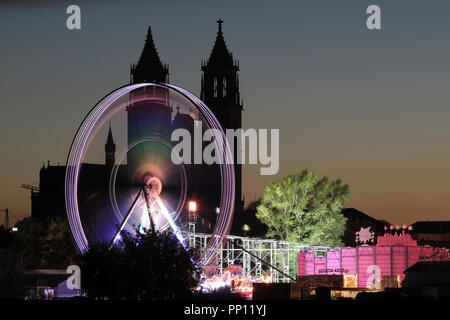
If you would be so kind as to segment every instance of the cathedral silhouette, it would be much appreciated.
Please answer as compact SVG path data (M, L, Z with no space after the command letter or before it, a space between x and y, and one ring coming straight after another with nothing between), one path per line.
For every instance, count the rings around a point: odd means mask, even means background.
M200 97L215 115L224 130L241 128L243 106L239 89L239 64L228 49L224 37L222 28L223 20L219 19L217 35L212 50L208 59L201 62L201 88ZM41 219L57 216L65 216L65 207L64 188L66 166L53 165L49 162L40 169L39 192L32 191L32 216ZM162 63L156 48L153 38L151 29L149 26L144 47L137 63L130 66L130 84L147 82L158 83L169 83L169 66ZM105 181L115 163L116 146L113 137L113 131L110 126L108 132L105 148L105 164L83 164L83 170L88 171L89 176L106 178L98 181ZM242 166L236 160L237 153L234 149L235 158L235 216L242 214L244 203L242 196ZM139 109L132 106L128 111L128 140L133 139L134 132L130 123L139 117ZM128 162L133 162L133 153L128 156Z

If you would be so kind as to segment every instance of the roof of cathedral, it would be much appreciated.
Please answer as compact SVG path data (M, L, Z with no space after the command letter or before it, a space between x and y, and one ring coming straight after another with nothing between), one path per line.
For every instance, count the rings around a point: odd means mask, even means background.
M215 42L210 56L208 61L208 65L233 65L233 58L226 45L222 30L222 26L223 20L220 19L217 21L218 25L218 30Z
M154 41L152 36L151 27L149 27L144 47L141 53L139 60L137 64L133 66L131 73L136 77L138 81L158 81L165 82L165 79L161 79L167 75L168 71L167 65L163 65L161 61L158 53L155 46Z
M421 233L440 234L449 233L450 231L450 221L418 221L412 224L414 232L417 233Z

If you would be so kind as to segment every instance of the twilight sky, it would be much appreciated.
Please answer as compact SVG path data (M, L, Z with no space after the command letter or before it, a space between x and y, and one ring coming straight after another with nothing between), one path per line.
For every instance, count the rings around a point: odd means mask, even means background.
M280 128L280 170L277 176L259 176L259 166L245 166L244 171L244 191L247 202L259 197L265 185L276 179L305 168L349 184L353 193L347 207L354 207L374 217L400 224L424 220L448 220L450 209L450 131L448 123L450 116L450 2L446 0L421 1L415 0L380 1L351 0L235 1L22 1L2 1L0 8L0 209L7 208L18 218L30 215L29 191L19 188L22 183L37 184L39 169L45 161L64 164L75 132L86 114L106 93L129 82L129 64L137 61L150 25L162 61L170 66L170 82L200 94L200 60L208 57L216 35L218 18L223 18L226 43L241 65L240 82L244 104L243 123L246 128ZM382 31L369 31L366 27L366 9L371 3L380 5L382 12ZM78 3L82 12L82 31L69 31L66 27L66 7Z

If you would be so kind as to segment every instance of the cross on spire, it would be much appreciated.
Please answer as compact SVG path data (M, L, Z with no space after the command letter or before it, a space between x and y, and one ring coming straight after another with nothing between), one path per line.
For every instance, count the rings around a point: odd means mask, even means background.
M222 30L222 25L224 21L223 20L219 18L219 20L215 21L218 23L219 27L219 32L223 31Z

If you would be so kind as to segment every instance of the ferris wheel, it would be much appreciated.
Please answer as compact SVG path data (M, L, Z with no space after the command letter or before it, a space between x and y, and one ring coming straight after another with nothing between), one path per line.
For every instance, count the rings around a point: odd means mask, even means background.
M199 263L210 263L229 230L233 211L235 185L233 164L226 160L232 157L225 135L216 118L204 103L187 90L168 84L143 83L125 86L110 93L94 106L82 122L73 140L68 157L65 181L65 197L68 219L73 238L79 251L85 252L93 242L108 242L110 246L119 245L122 231L134 233L150 229L157 231L170 230L185 247L189 233L188 221L199 222L198 230L212 235ZM202 152L203 143L199 146L194 145L178 153L172 151L179 141L173 139L173 134L176 129L193 135L213 129L221 135L221 139L210 139L223 154L216 154L217 162L211 164L195 161L183 161L189 153ZM189 209L193 202L196 209ZM106 135L109 141L104 144ZM103 149L106 155L103 159Z

